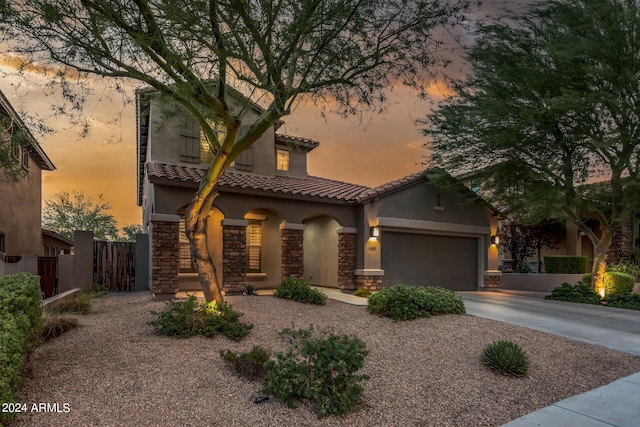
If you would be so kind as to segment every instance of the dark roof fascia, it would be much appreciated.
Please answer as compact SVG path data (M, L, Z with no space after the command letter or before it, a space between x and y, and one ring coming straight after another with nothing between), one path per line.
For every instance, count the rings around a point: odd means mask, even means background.
M43 236L47 236L57 240L68 245L73 246L74 246L74 241L69 239L62 235L54 231L45 229L41 229L41 232Z
M17 122L18 126L24 131L29 141L29 145L27 148L34 159L41 169L51 171L55 170L56 168L52 162L28 128L24 123L15 110L2 91L0 89L0 105L7 115Z

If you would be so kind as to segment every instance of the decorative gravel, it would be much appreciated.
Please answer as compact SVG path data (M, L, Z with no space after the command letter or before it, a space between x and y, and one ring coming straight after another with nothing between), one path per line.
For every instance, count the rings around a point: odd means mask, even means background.
M562 399L593 389L640 370L640 357L496 321L465 315L448 315L397 323L369 314L367 309L329 300L325 306L312 306L268 296L231 296L226 299L255 326L248 337L237 344L223 337L179 339L155 336L147 322L153 318L150 310L162 310L165 303L153 301L148 293L115 293L96 301L92 313L79 318L82 326L38 348L34 355L31 376L24 383L21 398L30 408L33 403L58 403L60 411L68 404L69 412L30 412L21 415L15 426L395 426L497 426ZM309 405L303 401L296 410L272 399L260 404L251 403L251 397L262 389L260 384L236 377L219 356L219 350L249 351L254 345L263 345L275 352L287 348L276 333L286 327L306 328L310 325L335 328L336 332L355 334L365 342L370 352L362 370L372 378L365 382L359 410L344 416L329 416L319 421ZM531 366L527 377L517 378L500 375L484 367L480 360L481 351L487 343L496 340L511 340L519 343L530 356Z

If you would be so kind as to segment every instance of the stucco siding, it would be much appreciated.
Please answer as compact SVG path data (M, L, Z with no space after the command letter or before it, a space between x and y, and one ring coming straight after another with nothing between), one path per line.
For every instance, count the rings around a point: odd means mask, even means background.
M5 236L5 254L10 255L18 255L27 254L40 255L44 254L41 230L41 199L42 195L41 176L41 168L29 157L29 177L15 183L0 182L0 230Z

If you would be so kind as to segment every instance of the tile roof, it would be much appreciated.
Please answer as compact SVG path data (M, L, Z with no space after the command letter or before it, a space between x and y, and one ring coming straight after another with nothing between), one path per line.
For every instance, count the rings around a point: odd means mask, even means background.
M225 172L218 182L219 187L229 187L237 189L245 189L276 193L333 199L348 202L355 202L358 195L370 188L368 187L314 176L300 177L283 176L279 175L273 176L262 176L229 172ZM204 173L204 169L191 167L178 166L150 162L145 165L149 177L176 179L186 182L191 181L199 183Z
M421 171L381 185L377 187L368 189L359 194L356 198L357 203L361 203L367 200L384 195L385 194L404 187L422 180L426 180L426 178L423 171Z
M319 142L315 140L307 138L278 133L275 133L275 141L276 143L297 145L306 148L308 152L314 149L319 146Z

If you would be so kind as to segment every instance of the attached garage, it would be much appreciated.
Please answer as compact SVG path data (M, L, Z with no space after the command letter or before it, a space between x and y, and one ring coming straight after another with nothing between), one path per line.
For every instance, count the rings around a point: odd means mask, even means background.
M381 265L384 274L382 283L383 287L390 287L398 284L431 286L435 285L454 290L478 290L478 238L474 237L437 235L400 232L383 231L381 238Z

